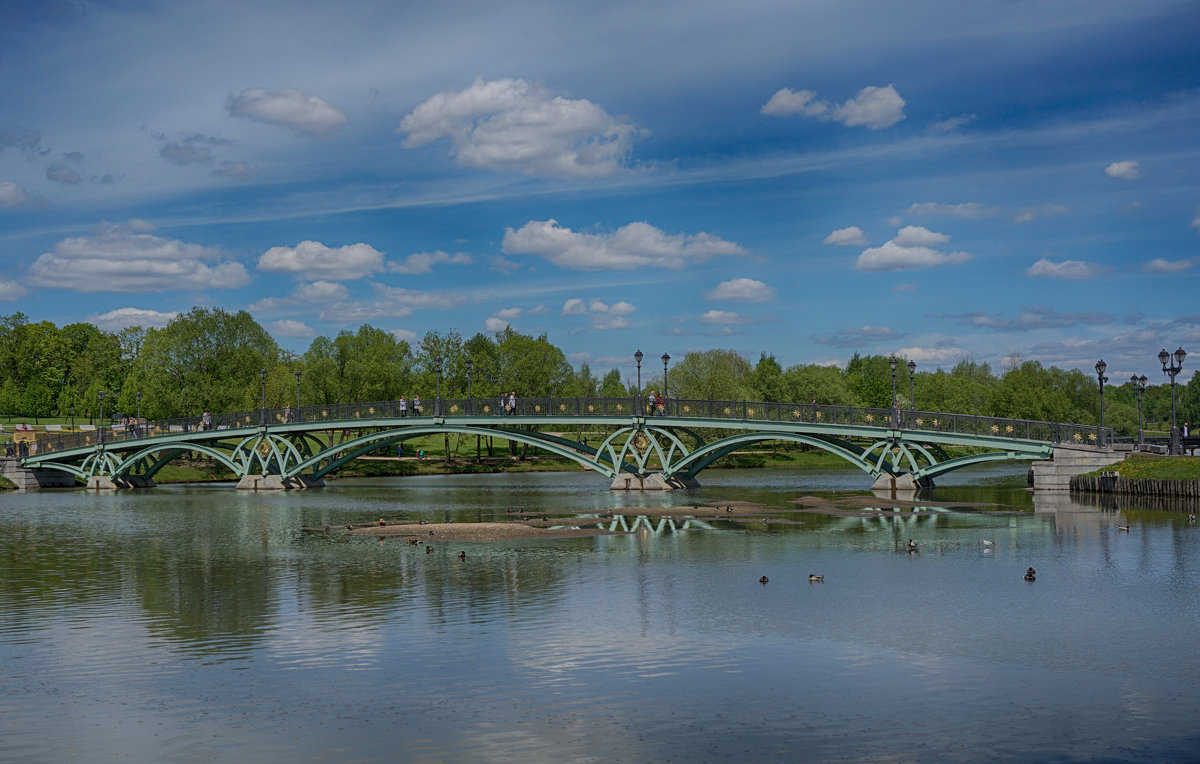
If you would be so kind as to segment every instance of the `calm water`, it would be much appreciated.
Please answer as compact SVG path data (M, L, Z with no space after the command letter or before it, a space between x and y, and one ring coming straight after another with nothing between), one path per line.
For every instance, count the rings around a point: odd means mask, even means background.
M256 495L221 487L165 487L133 493L35 492L0 496L0 760L61 761L752 761L1200 761L1200 530L1177 511L1102 510L1069 502L1034 507L1017 467L966 474L974 486L940 486L931 504L996 500L1025 512L887 511L866 519L801 515L802 525L717 523L715 528L594 538L440 545L432 555L401 542L303 533L301 526L368 521L379 517L466 521L502 519L507 508L542 513L600 512L634 502L652 505L742 498L782 507L801 494L863 488L859 472L711 471L702 490L668 495L611 493L597 476L575 473L338 481L325 490ZM910 536L921 544L918 555L900 551ZM1021 580L1028 565L1039 570L1036 584ZM808 573L824 573L825 584L808 584Z

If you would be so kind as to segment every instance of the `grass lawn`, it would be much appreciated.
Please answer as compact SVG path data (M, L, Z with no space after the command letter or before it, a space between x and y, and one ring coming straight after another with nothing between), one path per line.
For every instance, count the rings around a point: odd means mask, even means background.
M1124 479L1175 480L1200 480L1200 458L1181 456L1166 456L1135 454L1118 464L1088 473L1087 476L1098 476L1100 472L1115 471Z

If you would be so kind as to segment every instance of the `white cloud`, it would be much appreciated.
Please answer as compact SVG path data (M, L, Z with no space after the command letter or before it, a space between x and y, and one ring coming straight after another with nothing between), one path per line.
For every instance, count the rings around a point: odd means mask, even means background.
M13 207L25 202L28 197L28 193L11 181L0 181L0 207Z
M294 291L292 298L297 304L322 303L346 299L349 291L345 285L328 281L316 281L309 284L301 284Z
M1182 272L1192 266L1192 261L1187 259L1183 259L1175 261L1170 261L1161 257L1157 257L1143 264L1141 271L1149 273L1164 273L1169 274Z
M788 88L782 88L773 95L765 105L761 107L760 112L765 115L784 116L799 113L805 116L816 116L826 113L830 107L826 101L814 101L816 92L808 90L793 91Z
M588 234L574 232L552 220L530 221L518 230L506 229L501 248L507 254L530 254L540 256L563 268L587 270L624 270L647 267L654 268L677 269L721 255L744 255L745 251L736 244L706 233L669 235L644 221L631 223L609 234Z
M9 302L17 299L27 294L28 290L17 282L0 278L0 302Z
M946 243L950 240L949 235L933 232L922 226L906 226L900 230L892 240L899 247L931 247Z
M862 89L858 94L841 105L831 108L827 101L815 100L816 93L808 90L793 91L786 87L777 91L759 111L765 115L780 116L795 114L839 122L850 127L862 125L874 130L886 128L906 118L902 110L906 103L891 84L885 87L869 86Z
M832 245L843 246L851 245L860 246L867 244L867 240L862 230L857 226L850 226L845 228L834 230L823 240L823 243Z
M930 203L914 203L908 208L907 213L925 215L932 214L947 215L960 218L975 219L1000 213L1000 208L989 207L973 202L957 204Z
M888 327L867 325L844 329L825 335L811 335L810 339L815 343L828 346L847 347L861 347L878 343L894 341L904 336Z
M512 273L520 268L520 264L498 255L488 257L490 269L496 271L503 273Z
M858 256L855 267L860 271L903 270L944 265L957 265L972 260L972 255L963 251L945 252L932 248L949 241L949 236L918 226L908 226L901 229L894 238L880 247L866 249Z
M47 167L45 173L46 179L64 185L77 185L82 183L83 179L79 174L69 167L61 164L57 164Z
M610 305L598 299L585 300L580 298L570 298L564 302L561 313L564 316L591 316L591 327L596 330L619 329L628 328L631 324L626 317L637 311L636 306L624 300Z
M869 86L862 89L854 98L849 100L834 111L834 118L847 126L863 125L873 130L885 128L905 119L903 108L906 103L891 84L885 87Z
M927 129L932 132L943 133L952 132L972 122L977 118L975 114L965 114L949 118L931 123Z
M516 307L498 310L494 314L495 316L506 320L510 320L518 318L525 312L523 308Z
M40 255L30 268L29 283L39 286L59 288L82 292L131 292L242 287L250 281L250 276L241 264L231 260L221 260L228 256L221 250L150 235L155 227L143 221L132 220L124 224L102 224L91 235L67 238L55 245L53 251Z
M916 347L898 348L895 352L897 357L912 360L918 363L948 364L952 362L956 363L960 360L970 357L970 353L958 347L936 347L932 348Z
M491 332L498 332L502 331L509 325L509 321L505 319L493 316L486 319L484 325L486 331Z
M1198 209L1194 217L1189 226L1195 228L1200 232L1200 209Z
M721 325L740 325L753 323L754 319L743 316L734 311L709 310L700 317L701 323Z
M115 332L134 326L139 326L144 328L165 326L180 314L173 311L167 312L145 309L126 307L99 314L93 314L84 319L89 323L104 331Z
M321 310L319 320L342 325L350 325L389 319L407 318L414 312L412 306L398 305L386 299L369 302L361 301L349 301L332 303Z
M449 292L425 292L397 287L390 287L375 283L374 289L382 299L388 302L400 305L423 308L446 309L456 307L468 302L468 297L462 294Z
M404 329L395 329L390 332L397 340L407 342L411 345L417 343L418 339L418 335L413 331Z
M1104 269L1097 264L1078 260L1066 260L1056 263L1046 258L1042 258L1025 271L1030 276L1062 279L1067 280L1087 280L1095 278L1103 273Z
M472 259L469 254L460 252L451 254L443 251L417 253L407 256L402 263L388 263L388 271L404 274L414 275L430 273L434 264L443 263L461 265L471 264Z
M628 154L638 130L624 118L614 117L586 99L570 99L556 96L542 87L517 79L477 80L469 87L459 92L443 91L421 104L402 120L397 131L408 134L403 143L408 148L419 147L448 136L458 163L466 166L558 177L600 177L619 171Z
M767 302L776 299L776 292L774 288L767 285L763 282L743 277L720 283L714 290L705 294L706 300L711 301L721 300L739 302Z
M1132 180L1140 177L1141 172L1139 163L1136 161L1121 161L1112 163L1105 168L1105 173L1108 177L1116 179Z
M302 338L316 336L316 331L307 325L300 321L285 319L281 319L276 321L265 324L265 328L273 335L285 337Z
M364 243L332 248L316 241L303 241L295 247L273 247L261 256L257 266L259 270L276 273L289 273L322 280L340 281L360 279L383 268L383 254Z
M227 103L228 114L286 128L303 135L327 136L335 134L348 120L343 112L319 98L291 89L276 91L267 91L261 88L252 88L243 91L235 97L231 95Z
M1068 213L1067 207L1057 204L1048 204L1025 209L1019 213L1014 217L1014 222L1019 223L1030 222L1042 218L1054 217Z

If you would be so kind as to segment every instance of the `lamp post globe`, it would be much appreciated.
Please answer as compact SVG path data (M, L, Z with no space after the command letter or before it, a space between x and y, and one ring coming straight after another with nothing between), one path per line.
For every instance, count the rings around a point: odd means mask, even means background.
M266 400L265 396L266 392L265 387L267 375L267 370L263 367L260 371L261 391L260 418L260 427L266 426Z
M637 394L635 408L635 413L641 406L641 388L640 375L641 363L644 356L641 350L639 349L635 352L634 356L637 368Z
M474 364L472 359L468 358L465 363L468 385L468 389L467 412L469 415L473 414L472 389L472 375Z
M1099 444L1104 447L1104 428L1105 424L1104 417L1104 386L1108 379L1105 375L1107 365L1103 359L1099 359L1095 365L1095 369L1098 378L1100 395L1100 431Z
M668 397L668 384L667 380L668 372L668 364L671 358L668 353L664 352L661 358L664 370L663 391L664 403Z
M909 360L906 366L908 370L910 379L910 414L915 412L915 384L914 384L916 364L914 360Z

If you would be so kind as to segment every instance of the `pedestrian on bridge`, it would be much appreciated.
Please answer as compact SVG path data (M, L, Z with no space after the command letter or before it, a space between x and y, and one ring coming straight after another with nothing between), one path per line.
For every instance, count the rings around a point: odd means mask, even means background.
M422 412L422 408L421 401L419 395L414 395L412 403L413 412L415 416L420 416Z
M399 416L403 418L407 416L407 408L408 404L404 396L400 396L398 403Z
M515 395L515 391L511 391L510 393L508 405L508 413L511 415L516 413L517 404L517 400Z
M203 414L201 418L202 430L207 431L211 430L212 426L212 416L210 412L206 409Z

